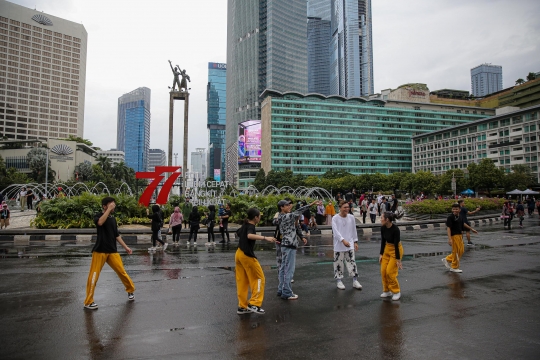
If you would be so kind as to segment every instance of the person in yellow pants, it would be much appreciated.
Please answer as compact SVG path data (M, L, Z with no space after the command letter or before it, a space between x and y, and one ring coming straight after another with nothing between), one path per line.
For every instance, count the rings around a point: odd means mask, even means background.
M84 308L94 310L99 307L94 301L94 297L95 287L99 278L100 272L106 262L116 273L124 285L130 301L134 300L134 295L135 287L131 279L125 270L120 256L117 251L116 242L120 243L128 254L132 254L132 250L127 246L119 234L117 224L115 218L111 216L116 206L114 198L110 197L105 197L102 201L103 212L95 215L94 219L97 229L97 240L92 250L92 259L86 289L86 296L84 304Z
M452 206L452 214L447 219L446 223L447 229L448 243L452 248L452 253L442 259L442 261L446 268L455 273L462 273L460 266L460 260L464 252L464 246L462 233L464 228L477 234L477 231L465 223L460 214L461 207L459 203L454 203Z
M381 228L381 245L379 258L379 262L381 266L381 276L383 288L383 293L379 296L382 298L392 297L392 300L396 301L400 299L401 295L399 283L397 279L398 273L398 269L403 269L401 260L403 255L403 248L400 241L400 230L393 222L397 216L391 212L385 212L380 216Z
M238 303L238 307L237 314L241 315L249 313L265 314L264 310L261 308L264 297L265 279L263 271L254 253L255 240L265 240L275 242L275 238L258 235L257 236L255 226L260 220L261 215L258 209L250 208L247 213L247 218L238 232L240 236L238 248L235 255L235 270L237 287ZM248 302L248 294L250 288L251 290L251 297Z

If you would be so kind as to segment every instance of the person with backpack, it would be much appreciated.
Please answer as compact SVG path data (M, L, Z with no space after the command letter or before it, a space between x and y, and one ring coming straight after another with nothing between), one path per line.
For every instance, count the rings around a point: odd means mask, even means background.
M156 204L152 206L152 214L149 213L149 209L146 209L147 217L152 220L151 224L152 236L152 246L147 250L154 251L162 249L165 250L169 244L162 240L160 234L163 223L162 214L161 216L161 211L160 206ZM158 241L163 247L156 247L156 241Z
M264 240L272 242L277 240L272 237L267 237L256 234L256 226L259 222L261 217L260 211L254 208L250 208L247 212L247 219L245 219L241 227L237 232L239 236L239 241L238 248L235 254L235 273L237 288L238 305L237 314L241 315L250 313L265 314L265 311L261 307L264 299L265 279L264 273L254 253L254 248L256 240ZM250 289L251 291L251 297L248 301L248 295Z
M522 227L523 227L522 223L524 219L525 212L524 205L523 205L521 200L519 200L516 209L517 215L519 219L519 226Z
M192 235L194 235L194 239L193 244L195 247L197 244L196 240L197 242L198 231L200 227L200 224L201 216L198 211L198 207L197 206L193 206L188 220L190 228L189 238L187 244L189 245L191 241L192 237Z

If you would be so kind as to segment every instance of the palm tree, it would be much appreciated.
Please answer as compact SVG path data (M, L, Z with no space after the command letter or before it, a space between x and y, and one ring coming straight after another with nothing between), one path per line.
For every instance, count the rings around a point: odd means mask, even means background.
M529 81L537 79L536 78L536 74L532 72L529 72L526 78L528 82Z
M521 78L520 77L517 81L516 79L515 85L520 85L526 82Z
M126 183L128 179L130 174L129 169L126 164L122 161L118 162L120 163L115 164L112 170L113 173L117 180L122 181L126 181Z
M108 157L101 155L99 156L98 156L96 160L97 164L101 167L103 171L108 171L110 170L112 166L112 162L111 161Z

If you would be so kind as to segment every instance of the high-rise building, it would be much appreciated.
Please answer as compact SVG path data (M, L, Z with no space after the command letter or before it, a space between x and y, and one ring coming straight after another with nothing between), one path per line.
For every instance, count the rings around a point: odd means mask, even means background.
M331 28L332 36L330 53L330 93L347 97L367 96L374 93L373 64L371 0L331 0Z
M117 135L117 150L124 151L126 165L132 168L136 171L147 171L148 165L148 156L150 141L150 122L151 118L150 105L151 89L142 87L121 96L118 100Z
M208 166L208 176L213 177L215 181L220 181L225 162L225 137L226 115L226 64L209 62L208 65L207 105L207 126L209 133L209 140L207 164Z
M267 88L282 91L297 91L303 93L307 92L307 24L306 20L307 4L305 0L228 0L227 56L227 102L226 111L227 115L226 136L226 180L236 183L238 168L238 124L245 121L260 119L260 94ZM245 165L251 167L257 165Z
M160 149L149 149L148 156L148 170L146 170L151 172L154 171L156 166L166 166L167 164L167 157L165 151Z
M191 178L199 180L205 180L207 176L206 155L206 148L196 148L196 151L191 153Z
M308 17L307 29L308 51L308 92L326 95L330 95L330 62L331 21L316 17Z
M83 25L6 1L0 0L0 135L12 139L33 139L66 138L70 135L83 137L87 42L87 33Z
M471 69L471 90L472 94L476 97L484 97L492 93L499 91L503 89L502 72L502 66L489 64L485 63Z

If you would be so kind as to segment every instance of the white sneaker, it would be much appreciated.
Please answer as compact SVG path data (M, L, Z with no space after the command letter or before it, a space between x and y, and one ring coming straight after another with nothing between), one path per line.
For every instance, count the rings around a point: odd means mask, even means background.
M211 242L207 242L206 244L205 242L205 246L210 246L213 244Z
M148 248L148 251L154 251L157 249L155 247L152 247Z
M163 251L165 251L168 246L168 243L165 243L163 246Z
M337 288L341 290L345 290L345 287L343 283L341 282L343 281L338 281L337 284Z
M389 292L383 292L380 296L381 298L385 298L390 297L394 294L392 292L388 291Z
M456 269L450 268L450 271L453 272L458 273L462 273L462 270L460 269Z
M195 246L198 244L194 241L193 244Z
M450 269L451 268L450 265L446 259L447 258L443 258L442 261L444 265L447 269Z
M362 285L356 280L354 280L353 283L353 287L357 289L362 289Z
M399 292L395 294L393 294L392 299L394 301L396 301L400 299L401 295L401 293Z

